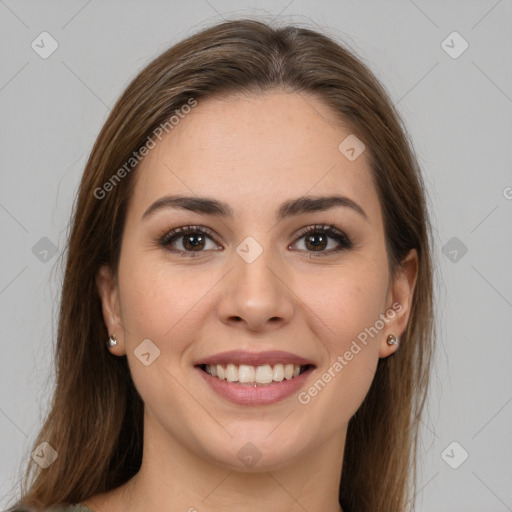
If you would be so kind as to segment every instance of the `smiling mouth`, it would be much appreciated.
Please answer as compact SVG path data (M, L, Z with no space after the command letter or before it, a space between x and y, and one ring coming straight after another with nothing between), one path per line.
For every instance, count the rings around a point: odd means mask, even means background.
M201 364L198 367L206 373L215 378L239 385L261 386L270 385L281 382L284 380L291 380L299 376L310 368L313 368L313 365L278 364L273 365L267 364L258 366L239 364L241 365L232 364L222 365L218 364L214 365Z

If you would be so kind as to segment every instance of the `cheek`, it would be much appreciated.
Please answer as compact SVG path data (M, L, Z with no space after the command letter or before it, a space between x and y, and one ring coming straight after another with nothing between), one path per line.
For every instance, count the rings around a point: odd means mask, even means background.
M189 279L179 267L174 268L152 258L144 258L139 253L139 258L133 257L127 257L120 267L119 273L121 286L121 310L123 321L128 337L128 343L135 343L138 339L151 338L164 350L165 344L169 339L173 339L173 348L177 348L176 344L182 336L190 323L190 318L194 317L194 306L204 294L207 289L207 283L202 283L200 278L201 274ZM180 332L180 337L176 336L176 332Z
M387 292L387 273L382 265L362 265L356 272L354 267L339 272L336 280L324 280L323 292L304 300L316 312L320 312L319 316L328 329L322 331L328 333L320 338L328 356L328 361L318 372L311 385L299 399L300 403L312 409L319 417L328 414L331 419L328 428L347 422L357 410L366 396L372 382L379 359L379 341L383 334L380 316L384 311Z
M321 312L321 316L330 329L329 344L330 352L344 351L345 347L362 332L375 325L384 311L387 292L387 274L381 265L361 265L359 269L353 268L341 269L334 280L333 278L324 281L321 293L317 293L313 300L316 309Z
M197 315L193 306L197 308L201 305L200 299L208 289L208 284L186 277L182 271L154 258L147 257L139 250L130 252L128 245L126 252L121 258L119 272L122 320L124 325L127 357L133 381L147 408L154 414L164 414L167 423L178 432L184 422L183 415L190 407L190 401L183 392L183 386L186 378L181 363L184 355L197 336ZM140 354L148 352L147 366ZM168 416L166 411L173 411Z

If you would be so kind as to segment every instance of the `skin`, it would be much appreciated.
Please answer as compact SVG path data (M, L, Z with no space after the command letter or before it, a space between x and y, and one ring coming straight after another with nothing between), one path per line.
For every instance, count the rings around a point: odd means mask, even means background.
M381 208L365 153L351 163L337 148L350 132L321 101L304 94L272 92L261 95L202 100L148 155L138 169L124 229L118 275L103 266L97 280L106 326L119 342L111 351L115 356L127 356L134 382L145 404L143 465L137 475L123 486L83 502L91 509L106 512L146 510L223 511L242 506L244 511L340 511L338 492L347 426L368 392L379 358L386 358L399 348L385 343L389 333L400 337L406 329L417 272L417 255L413 249L404 261L402 270L394 277L389 273ZM373 325L397 301L402 308L332 380L307 404L298 403L297 394L271 405L243 406L230 403L210 389L192 365L200 358L235 348L251 351L285 350L312 360L316 367L303 389L310 387L347 350L362 330ZM143 219L143 214L156 199L173 194L204 196L229 203L235 213L232 219L164 207ZM367 218L347 206L290 217L276 223L275 214L281 202L306 195L315 196L343 194L361 206ZM173 228L190 225L207 226L215 235L196 257L173 253L159 245L158 239ZM316 224L334 225L351 239L354 247L332 253L325 252L340 245L331 236L319 257L307 235L297 238L299 229ZM261 255L250 265L236 253L236 247L249 235L264 249ZM148 337L160 349L160 357L147 367L134 354L134 349ZM262 457L253 467L246 467L236 454L248 441L255 445ZM185 253L180 237L172 245Z

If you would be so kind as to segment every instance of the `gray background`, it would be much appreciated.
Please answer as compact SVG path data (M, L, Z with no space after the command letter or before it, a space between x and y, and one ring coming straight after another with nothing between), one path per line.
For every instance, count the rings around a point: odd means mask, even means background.
M8 506L21 462L30 457L30 448L48 404L53 383L52 350L62 263L59 258L63 247L73 198L88 155L99 130L119 94L142 67L171 44L223 18L246 16L280 17L282 22L306 24L341 40L366 61L388 89L407 124L428 186L436 240L435 257L437 269L438 351L428 409L422 432L422 462L416 510L428 512L512 511L512 320L512 274L510 267L512 248L512 155L512 5L510 0L452 1L399 0L393 1L259 1L195 0L187 2L141 1L0 1L0 109L1 149L0 226L1 230L0 301L2 340L0 404L0 507ZM44 60L31 46L32 41L42 46L40 34L45 30L59 43L56 51ZM456 30L470 46L457 59L447 54L461 51L463 41L452 37L441 43Z

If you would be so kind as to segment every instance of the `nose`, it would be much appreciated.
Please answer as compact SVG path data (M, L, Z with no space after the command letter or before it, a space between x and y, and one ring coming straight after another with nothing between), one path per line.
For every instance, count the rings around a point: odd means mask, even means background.
M218 308L218 316L223 323L253 331L260 331L276 329L281 327L290 321L294 313L293 293L290 287L285 270L277 264L277 259L272 257L269 250L264 250L256 260L249 263L235 253L233 259L234 268L227 274L223 284L222 296Z

